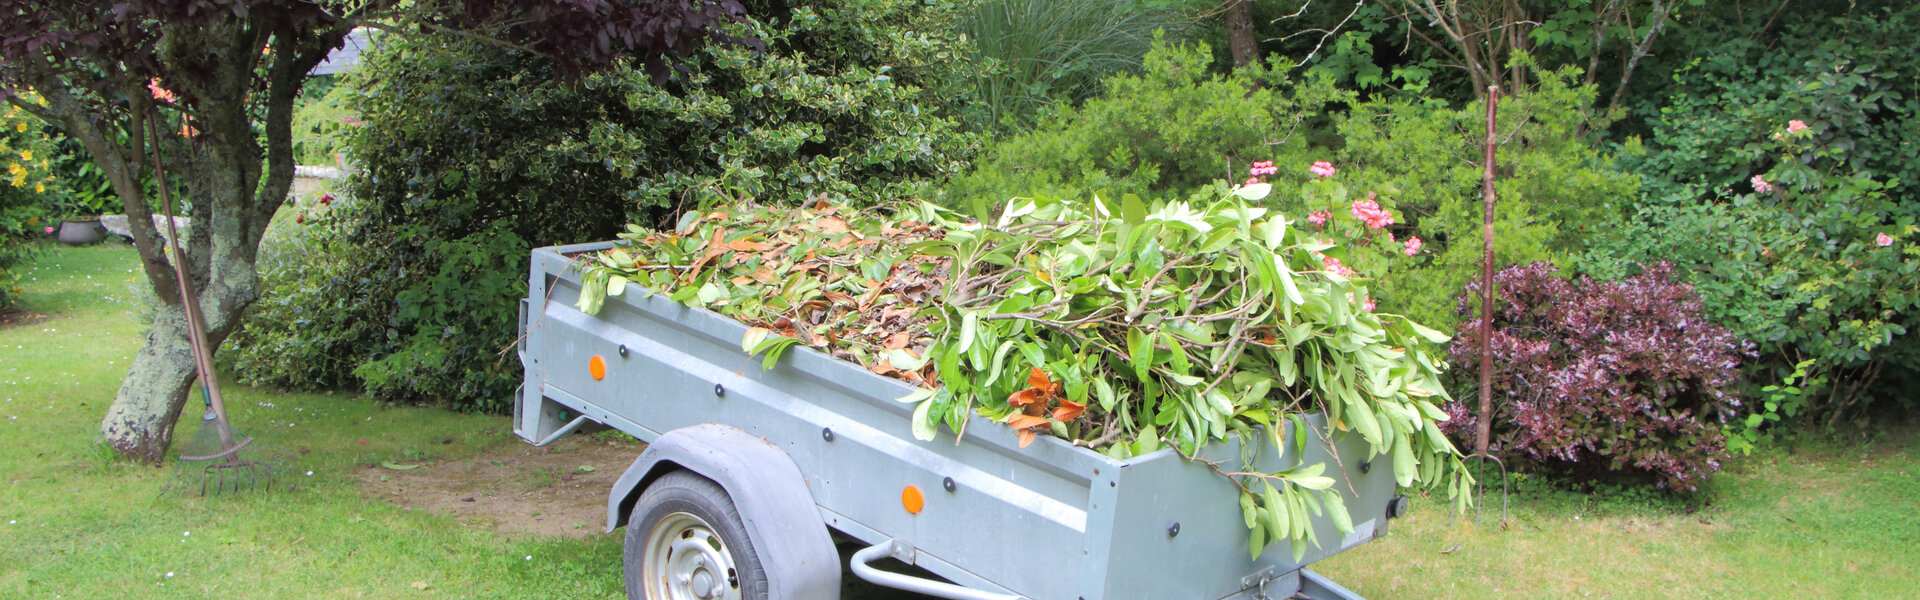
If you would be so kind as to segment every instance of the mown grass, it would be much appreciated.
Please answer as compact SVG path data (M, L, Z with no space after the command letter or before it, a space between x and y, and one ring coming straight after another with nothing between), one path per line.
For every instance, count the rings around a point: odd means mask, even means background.
M125 245L49 250L27 276L25 302L31 315L0 331L0 522L0 598L622 598L617 537L570 539L515 538L458 523L450 517L412 511L364 494L354 472L373 462L469 454L512 440L504 418L458 414L436 409L380 406L345 395L286 393L225 384L234 423L260 440L300 453L289 473L265 493L207 498L160 494L172 471L114 461L98 441L97 425L143 335L134 283L135 256ZM191 436L200 409L190 406L176 442Z
M125 246L50 248L24 282L30 316L0 330L0 522L0 598L622 598L618 536L560 539L509 536L444 515L404 509L365 491L355 473L379 461L471 456L498 444L515 444L504 419L425 408L381 406L346 394L290 393L225 384L235 423L261 440L300 453L293 471L266 493L204 498L160 494L172 472L113 460L98 442L97 424L142 336L134 256ZM1514 498L1512 529L1494 527L1498 506L1479 523L1450 524L1443 503L1423 499L1385 538L1319 564L1315 568L1370 598L1583 598L1914 597L1920 577L1908 553L1920 545L1920 440L1907 428L1874 440L1804 444L1797 450L1730 462L1705 503L1690 507L1641 493L1587 495L1524 484ZM179 440L189 438L199 409L190 407Z
M1324 562L1315 568L1369 598L1920 598L1920 573L1911 554L1920 544L1920 444L1909 425L1878 439L1812 442L1728 463L1702 499L1677 500L1648 493L1580 494L1538 484L1524 485L1513 495L1512 528L1500 529L1498 495L1492 492L1478 521L1452 520L1445 502L1417 500L1411 517L1396 524L1387 537Z

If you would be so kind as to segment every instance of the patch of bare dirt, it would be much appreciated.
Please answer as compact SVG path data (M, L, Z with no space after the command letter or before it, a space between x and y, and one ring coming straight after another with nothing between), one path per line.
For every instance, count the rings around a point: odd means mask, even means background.
M411 509L450 514L471 525L491 527L503 532L551 536L585 537L604 531L608 490L646 446L636 442L608 442L589 436L571 436L548 447L538 448L517 441L501 444L470 458L429 460L410 470L397 470L381 466L365 467L358 476L368 491Z
M0 312L0 328L20 327L39 323L48 319L50 314L24 311L19 312Z

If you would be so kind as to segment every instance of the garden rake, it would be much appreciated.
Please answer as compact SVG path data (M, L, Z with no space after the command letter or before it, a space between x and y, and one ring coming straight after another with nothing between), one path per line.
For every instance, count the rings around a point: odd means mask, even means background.
M167 225L167 241L178 285L197 376L206 410L199 429L182 450L172 477L162 492L191 492L202 495L247 491L267 487L282 467L284 452L238 432L230 423L220 393L205 332L203 317L185 263L186 257L178 243L179 233L174 220L174 211L160 153L160 139L157 120L149 118L149 130L155 170Z

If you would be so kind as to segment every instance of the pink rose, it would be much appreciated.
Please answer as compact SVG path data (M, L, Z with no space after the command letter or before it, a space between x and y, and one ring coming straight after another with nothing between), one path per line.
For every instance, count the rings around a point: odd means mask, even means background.
M1882 232L1877 235L1876 242L1878 246L1883 247L1891 246L1895 240L1886 233Z
M1416 236L1410 236L1409 240L1404 245L1404 251L1407 256L1415 256L1423 246L1422 240Z
M1772 192L1775 188L1769 182L1765 181L1761 175L1755 175L1749 180L1755 192L1764 194Z
M1787 133L1792 134L1808 129L1807 124L1803 121L1795 119L1796 120L1790 120L1787 127Z
M1337 171L1330 162L1324 161L1315 161L1309 170L1312 174L1319 177L1332 177Z

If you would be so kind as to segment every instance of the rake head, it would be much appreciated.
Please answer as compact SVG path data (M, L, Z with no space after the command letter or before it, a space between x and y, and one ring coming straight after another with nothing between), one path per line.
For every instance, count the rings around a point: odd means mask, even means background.
M211 410L196 434L181 452L172 477L162 492L206 496L266 489L285 468L285 451L246 436L214 417Z

